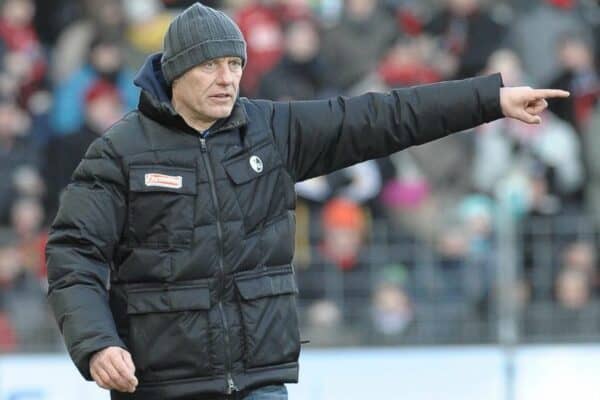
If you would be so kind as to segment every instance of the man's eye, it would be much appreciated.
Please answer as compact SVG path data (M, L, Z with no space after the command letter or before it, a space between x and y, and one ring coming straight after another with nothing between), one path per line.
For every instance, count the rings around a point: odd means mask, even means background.
M233 60L229 62L232 67L239 68L242 66L242 62L239 60Z

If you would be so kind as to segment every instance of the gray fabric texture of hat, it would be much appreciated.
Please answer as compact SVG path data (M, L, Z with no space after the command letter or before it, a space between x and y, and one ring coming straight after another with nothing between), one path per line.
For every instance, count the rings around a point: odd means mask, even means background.
M245 66L246 60L246 43L239 28L231 18L221 11L196 3L185 10L172 21L164 38L163 53L161 60L161 68L166 81L170 86L174 80L193 67L211 59L222 57L240 57Z

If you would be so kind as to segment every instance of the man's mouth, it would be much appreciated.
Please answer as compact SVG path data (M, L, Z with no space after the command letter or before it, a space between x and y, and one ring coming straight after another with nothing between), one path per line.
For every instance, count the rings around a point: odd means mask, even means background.
M229 94L225 93L220 93L209 96L212 98L219 99L229 99L233 97Z

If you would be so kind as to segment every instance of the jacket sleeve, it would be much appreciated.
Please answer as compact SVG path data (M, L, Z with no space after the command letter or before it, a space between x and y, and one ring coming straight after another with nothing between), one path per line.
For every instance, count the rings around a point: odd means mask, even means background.
M330 100L277 102L273 104L271 122L277 144L287 163L287 167L297 181L325 174L365 160L381 157L412 146L421 144L503 117L500 105L499 94L502 81L500 73L484 77L480 77L393 90L388 93L370 93L355 97L338 97Z
M108 300L109 271L114 249L119 240L125 218L125 181L119 160L106 137L100 137L93 142L73 174L72 179L61 198L59 210L50 230L46 251L49 287L48 299L65 341L70 355L82 375L90 381L89 360L94 352L109 346L126 347L118 336Z

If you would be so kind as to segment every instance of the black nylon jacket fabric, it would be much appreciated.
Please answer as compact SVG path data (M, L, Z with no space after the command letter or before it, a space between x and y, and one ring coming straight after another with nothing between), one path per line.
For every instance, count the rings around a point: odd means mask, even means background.
M229 118L215 123L204 140L174 112L160 69L160 54L150 57L135 80L142 89L139 106L92 143L61 198L59 211L52 225L46 251L49 280L49 300L72 359L83 376L90 380L89 361L93 353L108 346L120 346L131 351L140 383L134 394L112 392L112 399L184 399L207 393L227 393L267 384L297 382L300 341L296 308L297 289L292 262L294 247L295 182L436 139L502 117L499 101L500 74L348 98L295 102L274 102L239 98Z

